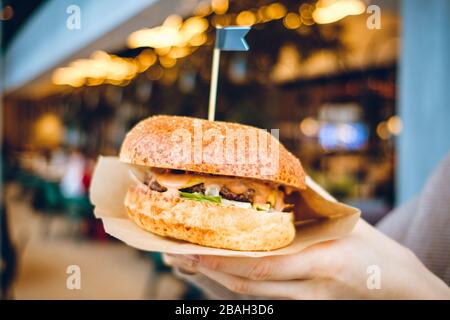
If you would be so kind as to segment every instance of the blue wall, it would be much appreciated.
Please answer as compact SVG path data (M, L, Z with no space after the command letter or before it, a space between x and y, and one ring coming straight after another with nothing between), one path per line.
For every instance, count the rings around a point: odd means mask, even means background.
M403 31L403 39L402 56L400 60L400 108L399 112L404 122L404 129L398 141L399 154L397 176L397 187L398 203L404 202L419 192L434 168L450 150L450 0L403 0L402 5Z

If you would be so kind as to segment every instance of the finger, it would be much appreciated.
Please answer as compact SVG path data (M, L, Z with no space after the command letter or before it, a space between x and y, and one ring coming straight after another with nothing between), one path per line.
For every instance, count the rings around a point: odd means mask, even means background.
M283 281L262 281L252 280L217 271L202 267L198 267L198 272L219 283L226 288L231 291L241 294L260 297L283 299L297 299L301 300L316 299L323 299L327 297L322 289L322 286L319 280L305 280Z
M198 256L198 265L209 269L253 280L274 280L311 279L316 277L322 263L316 258L317 254L310 250L292 255L287 255L258 258L209 256Z
M163 254L163 262L166 264L175 268L178 268L181 272L185 273L190 274L196 273L196 262L190 259L186 256L181 255Z
M170 254L163 253L162 256L163 263L168 266L173 266L173 261L174 259L172 255Z

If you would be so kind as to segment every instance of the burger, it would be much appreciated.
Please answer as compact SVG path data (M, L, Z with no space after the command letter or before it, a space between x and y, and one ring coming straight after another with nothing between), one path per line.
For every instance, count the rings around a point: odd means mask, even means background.
M265 251L277 249L288 245L293 241L295 234L293 204L288 201L290 195L305 188L305 175L299 160L294 156L271 134L264 130L241 124L175 116L153 116L140 122L129 131L125 138L120 151L120 161L129 165L131 173L137 182L128 188L124 203L129 217L140 227L155 234L210 247L247 251Z

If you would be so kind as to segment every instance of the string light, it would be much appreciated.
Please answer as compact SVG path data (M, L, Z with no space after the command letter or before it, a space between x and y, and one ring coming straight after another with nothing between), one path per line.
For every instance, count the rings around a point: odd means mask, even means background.
M155 63L157 59L156 55L153 50L149 49L146 49L141 52L137 57L138 64L139 68L139 72L142 72L146 70Z
M185 57L191 53L191 51L189 48L185 47L172 47L168 53L167 52L167 56L173 59L179 59Z
M283 18L286 14L287 11L285 6L283 4L279 3L273 3L268 6L266 11L269 18L273 19L274 20Z
M312 5L308 3L305 3L300 6L299 11L301 19L301 22L305 25L310 26L308 25L313 25L315 22L313 18L313 13L315 9L316 8Z
M171 47L162 47L160 48L155 48L155 52L160 56L168 54L170 51Z
M206 31L209 25L208 21L204 18L196 16L190 17L183 24L181 17L174 15L167 17L161 26L150 28L141 29L131 33L127 40L128 46L131 48L145 47L158 48L163 48L175 46L186 46L193 37Z
M403 128L403 124L401 118L398 116L391 116L387 121L387 128L391 134L395 135L399 135L401 132Z
M239 13L236 19L236 24L240 26L250 26L256 23L256 17L254 13L246 10Z
M164 70L158 65L153 65L145 74L149 80L156 81L161 79L164 73Z
M303 119L300 124L300 129L302 133L306 136L310 137L314 137L318 134L320 127L318 121L310 117L306 117L308 118Z
M166 68L172 68L176 63L176 59L173 58L168 56L160 56L159 59L161 66L162 66Z
M361 0L319 0L316 5L316 8L313 13L313 18L316 23L321 24L326 24L335 22L340 20L350 15L357 15L361 14L365 12L366 7L365 3Z
M235 23L241 26L249 26L259 23L264 23L274 20L283 19L283 25L288 29L295 29L300 32L302 25L308 26L316 23L329 23L338 20L347 15L360 14L365 8L365 4L360 0L319 0L316 5L305 3L299 7L299 13L287 12L286 6L279 2L268 4L252 10L245 10L237 14L227 13L229 8L229 0L201 0L193 11L194 15L184 21L182 17L175 14L168 16L160 26L141 29L131 33L127 39L128 48L147 48L134 58L123 58L100 51L94 52L90 58L75 60L66 67L56 69L53 73L52 80L54 84L78 87L85 85L93 86L108 83L118 85L125 85L138 74L152 69L153 78L162 78L159 74L160 67L153 68L157 61L163 67L169 69L175 65L177 60L192 54L197 48L207 43L208 37L206 33L209 27L209 21L204 17L213 14L210 18L212 26L226 26ZM389 129L394 135L401 130L401 122L392 119L386 126L390 123Z
M207 39L207 38L206 34L202 33L202 34L197 35L193 37L189 40L189 45L196 47L200 46L206 43Z
M385 121L381 121L377 126L376 130L377 134L381 139L385 140L389 139L390 135L388 128L387 130L387 125Z
M226 13L229 7L229 1L227 0L212 0L211 5L212 9L216 14L220 15Z
M267 6L262 6L257 11L257 13L258 21L264 22L263 23L271 20L267 13Z
M211 5L209 0L203 0L199 2L196 7L193 11L193 13L195 16L199 16L201 17L209 15L212 11Z
M52 82L57 85L69 85L73 87L80 87L84 85L85 84L85 80L84 76L81 72L74 68L70 68L66 67L67 68L59 68L54 71L52 75Z
M301 25L301 19L299 15L295 13L289 13L284 17L283 22L284 26L289 29L296 29L300 27Z
M109 83L116 84L134 78L139 69L138 63L134 59L128 58L122 58L114 55L110 55L103 51L96 51L91 55L90 59L78 59L70 63L68 67L59 68L54 71L52 75L52 82L57 85L67 85L75 87L79 87L85 85L99 85L105 83Z

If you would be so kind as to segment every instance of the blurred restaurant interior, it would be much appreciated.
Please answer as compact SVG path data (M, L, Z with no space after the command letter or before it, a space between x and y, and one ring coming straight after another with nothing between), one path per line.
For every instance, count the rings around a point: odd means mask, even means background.
M450 113L448 105L450 2L413 0L163 0L36 0L20 1L4 0L2 7L2 180L2 233L7 227L16 263L7 284L2 277L3 295L10 298L91 299L96 298L115 299L202 298L202 292L174 278L159 255L139 252L108 236L93 215L87 192L98 155L117 155L125 133L142 118L157 114L207 117L212 51L215 39L215 27L234 25L253 27L247 38L249 52L225 52L221 59L216 119L244 123L267 129L280 128L280 141L300 159L308 174L339 200L360 208L365 219L374 224L396 206L417 193L432 169L450 148L448 122ZM66 266L79 265L83 273L82 290L66 290Z

